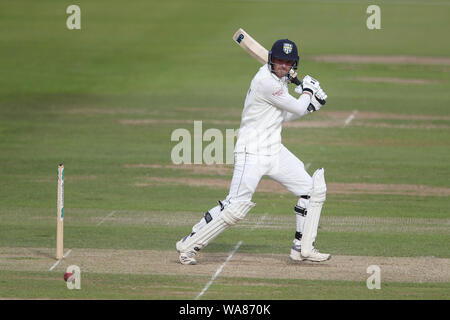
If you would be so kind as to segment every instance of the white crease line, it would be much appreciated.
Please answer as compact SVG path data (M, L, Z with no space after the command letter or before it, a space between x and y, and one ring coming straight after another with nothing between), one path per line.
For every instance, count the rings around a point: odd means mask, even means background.
M52 271L62 260L63 259L59 259L49 270L50 271ZM66 258L72 251L70 248L63 256L63 258Z
M69 256L72 251L70 248L66 253L66 254L63 255L63 258L67 258L68 254Z
M62 259L59 260L48 270L51 271L60 263Z
M198 300L208 289L217 277L221 272L225 265L230 261L232 257L242 244L242 241L239 241L236 245L234 249L229 255L226 260L219 268L208 283L206 285L200 293L195 299L196 300Z
M100 221L97 225L98 226L102 224L103 224L103 223L106 219L110 217L117 212L115 211L113 211L110 213Z
M355 118L357 113L358 113L358 110L354 110L352 114L345 120L345 126L346 126Z
M195 300L198 300L208 289L217 277L219 275L226 264L232 257L243 243L243 241L242 240L237 243L237 244L226 260L222 265L216 272L215 274L202 291L196 298ZM267 217L267 213L265 213L259 220L251 229L252 230L256 228L261 225L266 218Z

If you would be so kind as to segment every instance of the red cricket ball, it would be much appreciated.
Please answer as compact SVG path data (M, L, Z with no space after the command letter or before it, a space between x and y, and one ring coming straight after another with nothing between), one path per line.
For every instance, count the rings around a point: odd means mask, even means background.
M69 282L72 281L73 277L73 274L69 272L66 272L64 275L64 279L67 283L68 280Z

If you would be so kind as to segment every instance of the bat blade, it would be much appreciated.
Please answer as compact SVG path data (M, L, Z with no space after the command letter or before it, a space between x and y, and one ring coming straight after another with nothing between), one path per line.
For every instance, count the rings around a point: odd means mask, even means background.
M262 64L266 64L268 61L268 50L266 49L253 38L246 32L241 28L239 28L232 37L235 43L236 43L243 49L258 61ZM299 85L301 84L297 77L297 73L291 69L290 72L291 80L294 84Z
M268 59L268 50L266 49L241 28L239 28L233 36L233 39L238 45L262 64L267 63Z

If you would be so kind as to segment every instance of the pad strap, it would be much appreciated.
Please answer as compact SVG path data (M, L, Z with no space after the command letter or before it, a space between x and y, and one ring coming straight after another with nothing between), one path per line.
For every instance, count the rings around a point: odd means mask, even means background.
M307 209L305 208L299 207L301 206L296 205L294 208L295 213L299 214L304 217L307 215Z

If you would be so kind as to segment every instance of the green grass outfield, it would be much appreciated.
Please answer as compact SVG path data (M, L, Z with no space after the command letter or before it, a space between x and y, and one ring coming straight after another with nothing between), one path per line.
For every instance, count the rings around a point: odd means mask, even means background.
M449 299L450 187L450 82L449 1L376 1L381 9L381 30L366 29L368 1L252 1L184 0L166 1L76 1L81 9L81 30L66 29L68 1L5 1L0 2L0 259L0 298L83 299L195 299L240 240L242 245L200 299ZM254 195L255 208L234 228L228 230L201 252L198 266L180 266L174 246L218 199L225 198L233 166L173 166L171 132L183 127L193 135L194 120L203 120L203 133L208 129L238 129L245 93L259 65L230 39L240 26L267 48L278 38L288 38L300 45L300 76L310 74L318 79L330 98L322 109L283 129L283 143L306 164L311 175L317 167L325 167L329 192L323 209L317 244L319 250L332 253L334 258L323 265L293 264L287 259L295 227L293 208L298 199L280 189L262 190ZM55 262L57 164L65 164L65 251L72 250L69 256L50 271ZM319 57L345 55L379 57L413 56L415 63L323 62ZM68 290L61 277L70 264L79 265L82 273L81 290ZM380 264L382 277L381 290L369 290L366 286L368 264Z

